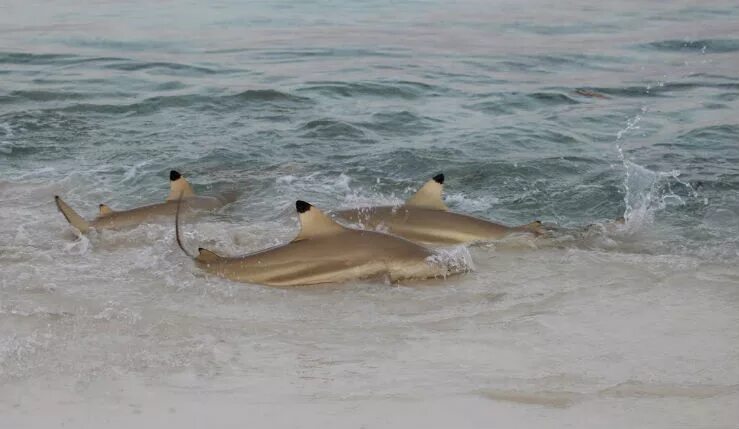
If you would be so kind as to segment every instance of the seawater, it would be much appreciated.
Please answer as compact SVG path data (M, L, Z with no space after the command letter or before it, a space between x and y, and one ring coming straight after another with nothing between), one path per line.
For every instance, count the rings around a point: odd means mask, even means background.
M611 427L734 426L739 419L739 90L739 9L734 2L508 2L504 1L234 2L8 2L0 5L0 422L1 427L245 427ZM517 239L443 251L470 257L474 271L429 284L395 285L359 281L340 285L287 289L234 283L200 273L175 245L173 224L165 223L75 237L52 202L56 193L89 218L103 201L115 209L161 201L167 194L167 173L172 168L182 171L200 193L239 190L238 202L185 225L186 242L238 255L287 241L298 231L293 202L300 198L326 209L401 202L434 173L446 173L446 202L454 210L516 225L539 219L574 232L547 239ZM627 224L614 230L605 225L622 215ZM596 224L583 234L577 227Z

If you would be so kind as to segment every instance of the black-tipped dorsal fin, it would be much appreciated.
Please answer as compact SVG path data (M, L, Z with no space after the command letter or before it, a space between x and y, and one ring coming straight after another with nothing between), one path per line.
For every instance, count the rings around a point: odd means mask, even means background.
M198 248L198 254L195 259L200 262L211 263L219 260L222 257L209 250L202 248Z
M169 201L177 201L180 197L185 198L190 197L195 195L195 194L190 185L184 177L178 172L174 170L170 170L170 193L166 200Z
M298 241L312 238L322 236L339 233L346 229L334 221L312 205L304 201L298 200L296 203L296 209L298 213L301 229L299 233L293 241Z
M105 216L114 213L114 212L110 207L105 204L100 204L99 207L99 216Z
M438 174L426 183L410 198L406 201L405 205L410 206L436 210L446 210L449 208L443 203L442 196L444 178L444 174Z

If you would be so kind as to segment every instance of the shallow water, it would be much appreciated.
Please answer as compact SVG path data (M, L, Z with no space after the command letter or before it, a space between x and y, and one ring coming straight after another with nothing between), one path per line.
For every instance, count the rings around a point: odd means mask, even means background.
M131 427L199 427L203 425L289 427L491 427L611 427L734 426L739 419L739 122L739 9L734 2L621 2L618 6L585 2L362 2L218 2L207 7L183 2L150 3L9 1L0 8L0 427ZM570 228L626 216L626 226L535 240L520 238L450 251L472 257L474 271L444 280L402 286L370 282L292 289L237 284L202 274L176 247L171 222L75 237L52 203L57 193L89 218L101 201L116 209L161 201L167 194L167 174L172 167L182 171L202 194L239 189L239 201L185 225L186 242L237 255L289 240L298 230L292 204L299 197L326 209L399 202L439 170L446 174L446 201L452 209L516 225L538 219Z

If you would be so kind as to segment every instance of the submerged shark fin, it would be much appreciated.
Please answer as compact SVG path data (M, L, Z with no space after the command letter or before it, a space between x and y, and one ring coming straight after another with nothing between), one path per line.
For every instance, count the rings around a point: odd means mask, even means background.
M174 170L170 170L170 193L166 200L167 201L175 201L183 197L190 197L195 195L195 194L190 185L184 177L178 172Z
M99 207L99 216L105 216L114 213L114 211L109 207L105 204L100 204Z
M442 195L444 179L444 174L438 174L426 183L410 198L406 201L405 205L410 206L436 210L448 210L442 199Z
M340 225L310 204L304 201L298 200L296 203L296 209L298 213L301 229L299 233L293 241L298 241L315 237L337 233L346 230Z
M59 196L55 196L55 202L57 206L60 211L71 225L82 233L86 233L90 227L89 223L76 212L62 200Z
M198 248L198 254L195 258L198 262L211 263L220 259L222 257L213 252L203 248Z

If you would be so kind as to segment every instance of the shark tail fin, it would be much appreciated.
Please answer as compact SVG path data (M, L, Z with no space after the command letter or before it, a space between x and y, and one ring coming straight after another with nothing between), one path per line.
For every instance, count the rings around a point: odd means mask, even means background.
M444 178L444 174L438 174L428 181L411 197L406 201L406 205L411 206L435 210L448 210L448 207L444 203L442 197Z
M166 200L167 201L172 201L180 199L184 197L190 197L195 195L194 191L187 180L178 172L174 170L170 170L170 193Z
M175 219L175 225L176 241L181 250L189 257L194 259L197 257L187 251L182 242L181 237L179 224L180 212L182 201L181 195L177 198L178 204L177 202L177 207Z
M68 205L58 196L54 196L57 207L71 225L82 233L86 233L90 228L90 224Z
M99 207L99 216L104 216L112 214L114 212L110 207L105 204L100 204Z

